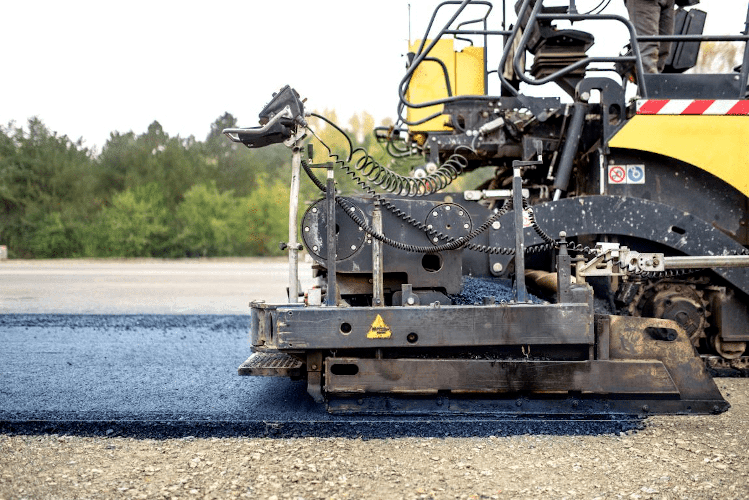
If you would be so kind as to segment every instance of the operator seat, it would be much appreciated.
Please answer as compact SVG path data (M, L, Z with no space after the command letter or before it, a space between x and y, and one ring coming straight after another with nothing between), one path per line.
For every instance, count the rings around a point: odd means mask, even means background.
M530 30L527 48L534 56L534 61L530 71L531 75L537 79L549 76L586 58L586 52L594 44L594 38L592 34L580 30L568 29L559 30L553 25L551 20L535 20L529 26L530 14L530 8L519 21L521 29ZM576 84L584 77L587 65L583 65L553 80L570 95L574 97ZM541 13L548 14L567 14L567 7L560 7L542 7ZM514 6L518 14L523 0L518 0ZM530 3L532 9L536 0Z

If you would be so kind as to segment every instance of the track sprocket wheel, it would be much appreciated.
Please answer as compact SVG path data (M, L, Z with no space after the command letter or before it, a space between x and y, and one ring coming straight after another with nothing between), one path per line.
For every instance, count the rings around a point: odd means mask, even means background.
M682 326L689 336L692 343L697 346L701 338L706 336L705 330L708 326L707 319L710 315L702 291L697 289L694 283L664 279L659 281L651 281L642 285L627 307L629 313L634 316L648 317L672 320Z

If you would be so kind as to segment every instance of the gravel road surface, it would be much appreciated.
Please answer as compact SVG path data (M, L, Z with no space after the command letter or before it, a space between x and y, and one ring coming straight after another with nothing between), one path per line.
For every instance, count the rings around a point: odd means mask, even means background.
M238 260L226 261L94 261L0 262L0 442L0 499L21 498L384 498L749 498L749 379L719 379L719 386L733 407L721 416L651 417L630 431L622 424L593 427L570 422L426 422L417 427L395 427L395 421L336 419L309 402L302 384L281 380L236 377L236 366L248 355L245 321L249 299L282 300L285 286L285 261Z

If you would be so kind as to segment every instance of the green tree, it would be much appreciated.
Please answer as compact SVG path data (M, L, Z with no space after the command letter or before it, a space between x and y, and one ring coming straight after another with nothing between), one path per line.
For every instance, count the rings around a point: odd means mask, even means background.
M100 221L101 237L98 245L100 254L104 256L131 257L145 257L164 256L170 236L170 217L162 187L154 182L129 189L115 195L111 205L103 210Z
M82 236L83 227L70 221L60 212L50 212L41 216L33 225L35 229L30 235L27 250L36 257L41 258L74 257L83 255Z
M95 171L92 153L82 145L82 140L72 141L66 136L52 132L37 118L30 118L26 130L17 127L12 123L5 127L0 127L0 237L9 248L9 255L19 257L43 256L71 256L80 250L74 242L61 246L58 236L61 230L68 237L75 233L101 205L101 199L95 188ZM45 235L57 241L46 243L42 240ZM44 228L45 224L51 224L50 228Z
M205 180L214 180L219 190L233 190L236 196L242 197L248 195L258 187L257 180L259 176L268 176L272 177L281 176L287 177L290 173L290 150L282 144L256 149L248 148L241 144L230 141L222 132L226 128L237 128L241 126L231 113L226 112L213 122L203 147L210 174Z
M183 194L195 183L204 181L211 176L210 168L202 150L202 145L191 138L169 137L158 121L150 124L146 133L137 136L131 132L124 134L112 133L99 158L99 167L101 171L101 178L105 185L104 189L115 192L152 183L156 183L162 186L164 197L168 207L173 210L181 201Z
M0 128L0 243L8 245L12 257L151 256L220 255L278 255L278 242L287 240L288 194L291 151L281 144L259 149L250 149L230 141L222 134L223 129L238 126L238 120L228 112L214 120L205 141L169 136L157 121L152 122L144 134L112 132L99 156L82 146L82 140L74 141L49 130L39 118L31 118L23 129L12 124ZM380 162L386 159L381 147L373 141L370 131L373 121L370 115L363 113L350 118L347 127L354 147L361 146ZM348 140L325 121L311 120L313 127L322 140L343 160L349 154ZM303 180L301 202L318 198L322 195L311 182ZM336 174L339 191L356 192L359 188L339 170ZM329 162L328 153L321 144L317 144L315 162ZM326 110L325 115L335 122L335 113Z
M270 180L261 177L258 181L258 189L242 200L243 208L247 213L246 223L242 229L246 241L248 245L248 252L252 255L282 255L278 246L279 242L288 241L289 193L289 187L278 179Z
M241 252L242 229L246 216L241 213L239 200L235 198L232 191L219 192L214 181L207 184L197 184L185 193L183 201L177 209L177 221L181 229L175 241L177 247L183 250L186 255L197 256L222 256L235 255Z

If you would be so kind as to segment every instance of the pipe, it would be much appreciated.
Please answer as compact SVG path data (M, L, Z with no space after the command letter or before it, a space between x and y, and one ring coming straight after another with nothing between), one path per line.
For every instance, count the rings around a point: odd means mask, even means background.
M329 164L327 171L326 196L327 226L327 260L326 264L327 270L327 291L325 304L328 306L336 306L338 302L337 271L337 254L336 221L335 182L334 177L333 164Z
M289 240L288 244L289 256L289 303L297 303L299 294L298 279L298 252L299 247L297 230L297 220L299 200L301 164L301 150L296 144L293 148L292 161L292 171L290 191L289 220Z
M516 302L520 303L529 301L529 297L527 291L525 281L525 250L524 235L523 216L524 212L523 208L522 185L521 169L516 159L513 166L514 173L513 180L513 200L515 239L515 278L514 297Z
M383 243L377 239L373 237L372 242L373 282L373 297L372 306L376 307L385 305L384 300L383 256ZM382 215L379 200L375 200L372 216L372 225L375 232L383 233Z
M567 130L565 142L556 177L553 187L555 190L554 199L555 201L561 198L561 194L568 189L570 179L573 168L574 158L577 152L584 122L584 118L587 111L587 104L576 102L573 106L572 116Z
M558 287L557 274L545 271L537 270L529 270L531 269L525 271L526 278L530 280L534 286L547 292L552 293L557 293Z
M712 268L722 268L749 267L749 255L727 255L725 256L685 256L663 257L664 269Z

